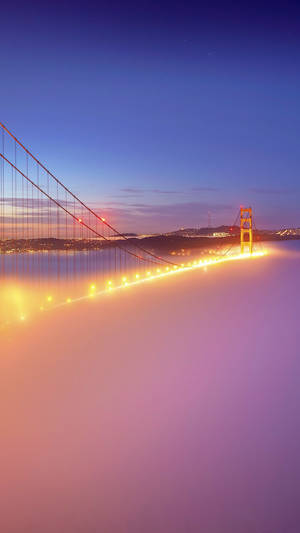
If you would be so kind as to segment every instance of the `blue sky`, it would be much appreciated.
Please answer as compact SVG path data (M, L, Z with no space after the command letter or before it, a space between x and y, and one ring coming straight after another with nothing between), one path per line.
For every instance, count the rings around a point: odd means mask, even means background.
M150 231L170 230L177 227L207 225L207 211L212 212L212 222L231 224L240 204L252 204L258 225L268 227L289 225L300 226L299 144L300 122L299 113L300 75L299 70L300 28L299 10L296 4L277 4L271 8L257 5L223 3L210 8L191 2L186 7L177 2L113 2L33 3L4 6L1 25L2 43L0 54L1 82L0 86L1 120L69 186L86 201L102 207L109 218L123 230Z

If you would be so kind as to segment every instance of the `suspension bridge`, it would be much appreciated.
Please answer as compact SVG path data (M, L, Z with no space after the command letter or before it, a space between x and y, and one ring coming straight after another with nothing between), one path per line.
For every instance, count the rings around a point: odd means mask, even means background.
M22 320L26 318L18 287L22 285L30 288L32 306L42 311L54 305L67 304L82 297L82 281L88 286L88 297L171 275L187 270L202 268L222 262L262 255L262 251L253 250L253 217L251 208L241 208L233 225L235 227L239 217L240 235L240 249L237 250L236 240L210 258L194 258L187 262L179 262L169 253L160 254L155 248L145 247L138 239L118 231L98 208L94 209L75 194L30 151L4 124L0 123L1 144L0 157L0 261L1 295L2 301L13 298L18 308L17 316ZM4 303L1 314L6 315ZM0 314L0 321L6 318Z

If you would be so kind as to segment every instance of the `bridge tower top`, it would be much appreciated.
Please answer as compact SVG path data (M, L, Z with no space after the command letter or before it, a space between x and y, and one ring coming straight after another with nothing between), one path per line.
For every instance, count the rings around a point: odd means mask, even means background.
M251 207L246 208L241 206L240 211L240 226L241 248L241 254L245 253L245 250L252 255L253 247L253 228L252 211Z

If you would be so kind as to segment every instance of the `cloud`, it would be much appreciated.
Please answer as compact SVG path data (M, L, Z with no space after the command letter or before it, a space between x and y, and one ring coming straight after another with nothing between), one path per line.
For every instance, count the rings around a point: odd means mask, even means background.
M49 199L44 197L39 198L24 198L20 197L16 198L10 197L6 197L4 198L0 198L0 205L17 208L27 209L37 209L48 208L50 201Z
M163 190L157 189L153 189L148 191L155 194L178 194L182 191L170 190Z
M191 191L196 192L215 192L220 190L219 188L211 187L206 186L208 187L202 186L204 187L198 186L200 187L195 187L191 189Z
M207 203L201 202L185 202L183 203L178 203L161 205L141 204L140 208L143 214L149 214L156 215L158 214L163 217L168 216L180 215L189 216L193 214L204 213L207 215L207 210L213 211L228 210L232 209L232 205L222 204L212 205ZM139 206L139 203L134 205Z
M148 204L138 203L133 203L135 204L130 204L129 208L130 207L142 208L146 208L145 209L149 207L149 205Z
M136 197L146 195L159 195L166 196L170 195L187 194L197 192L215 192L219 190L218 188L207 186L200 186L198 187L194 187L190 189L185 190L167 189L153 188L149 189L136 187L128 187L120 189L121 194L114 195L111 197L115 198Z
M124 188L120 189L121 192L128 196L135 196L147 194L156 194L161 195L178 194L182 191L174 190L157 189L147 189L135 187L127 187L129 188Z
M37 211L52 209L57 209L57 206L55 202L55 199L51 200L43 195L42 196L42 192L40 198L20 197L15 198L11 197L0 198L0 205L9 208L17 208L25 212L27 209L34 210L39 210ZM69 199L59 198L58 199L59 204L73 212L74 208L74 201L70 196ZM78 208L78 204L79 205L77 201L75 203Z
M120 191L129 195L135 195L144 194L144 189L138 188L121 188Z
M295 190L294 189L286 188L277 189L273 188L250 188L249 191L254 193L256 194L271 195L275 195L290 194L295 192Z
M197 227L207 224L207 211L212 212L214 225L225 223L232 224L234 216L234 209L231 205L212 203L201 201L172 202L165 196L166 202L157 203L153 197L153 203L128 201L120 202L114 202L88 203L99 216L104 216L108 222L122 232L127 231L138 233L170 231L183 226ZM49 220L53 225L57 224L57 207L47 199L29 199L19 198L15 199L5 198L0 201L4 207L0 221L4 224L14 223L23 225L39 223L47 225ZM73 213L73 203L69 203L62 200L61 204ZM65 214L59 218L59 225L65 225ZM12 205L17 208L12 215ZM82 214L78 211L78 216L91 216ZM93 217L91 217L91 225L93 226ZM86 221L90 223L90 217ZM75 217L78 210L75 210Z
M155 205L154 204L138 203L126 204L117 206L113 205L105 207L105 213L107 217L113 225L122 231L145 232L161 232L173 230L183 226L188 227L197 227L207 224L207 211L212 212L215 225L223 224L232 224L236 214L236 209L232 205L226 204L214 204L203 202L177 202L179 203Z

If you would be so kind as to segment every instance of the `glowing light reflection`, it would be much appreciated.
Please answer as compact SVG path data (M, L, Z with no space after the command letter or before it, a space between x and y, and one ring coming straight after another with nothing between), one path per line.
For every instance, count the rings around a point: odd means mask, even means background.
M30 305L24 306L25 295L15 288L7 290L7 296L11 302L18 306L18 311L15 318L22 322L27 321L29 317L34 311L34 307L41 312L45 312L54 309L90 298L94 298L108 293L112 293L126 288L126 290L131 287L176 275L180 273L198 269L207 270L207 267L240 260L252 259L267 255L267 251L256 251L258 252L238 254L216 258L201 260L196 260L187 264L181 264L181 266L174 265L173 268L165 267L164 270L157 268L155 272L147 271L144 274L140 273L132 273L132 279L127 276L123 276L118 284L110 279L105 282L103 289L98 290L95 283L90 284L86 295L74 297L75 298L66 297L60 302L57 295L50 294L46 295L45 299L48 305L41 305L41 300L34 305L30 310Z

